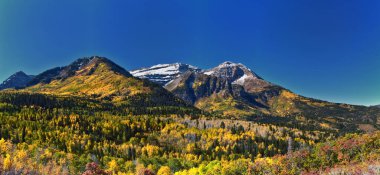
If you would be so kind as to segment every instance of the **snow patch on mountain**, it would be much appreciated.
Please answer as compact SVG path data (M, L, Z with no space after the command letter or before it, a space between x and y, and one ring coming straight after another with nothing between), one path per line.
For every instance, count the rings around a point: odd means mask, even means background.
M172 64L160 64L152 66L148 68L144 68L135 70L130 72L132 75L139 78L148 79L151 81L155 82L163 86L169 82L176 78L182 74L188 71L196 71L196 72L200 71L200 69L194 66L186 64L179 63L176 63Z
M248 78L250 77L246 74L243 75L243 76L236 80L231 83L233 84L244 85L245 82L247 78Z
M213 69L218 68L218 69L225 68L240 67L240 68L245 69L249 71L251 71L251 69L250 69L241 63L234 63L230 61L226 61L222 63Z
M248 68L244 65L240 63L235 63L228 61L226 61L211 69L207 70L203 72L202 73L206 75L219 77L222 78L226 78L230 80L230 81L234 81L243 76L243 75L248 76L255 76L255 74ZM242 77L245 78L238 81L236 82L240 82L244 80L245 80L246 77Z
M202 74L210 75L214 74L214 71L210 70L212 71L207 71Z

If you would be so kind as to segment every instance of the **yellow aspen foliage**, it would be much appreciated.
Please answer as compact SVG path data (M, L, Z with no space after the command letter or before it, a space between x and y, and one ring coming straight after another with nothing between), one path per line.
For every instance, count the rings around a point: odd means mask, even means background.
M160 150L160 148L158 146L150 145L149 144L145 146L142 148L143 155L144 154L147 156L151 157L155 155L159 155L158 154Z
M191 168L188 173L190 175L195 175L199 174L199 172L197 168Z
M16 151L16 154L14 158L14 163L16 167L16 169L22 169L23 166L26 166L24 164L27 158L27 152L23 150L20 150Z
M158 169L158 166L157 165L149 164L147 168L150 170L155 171L159 170Z
M142 164L137 164L135 170L137 175L139 173L137 172L142 172L145 168L146 167Z
M171 175L172 173L170 167L166 166L163 166L158 170L157 175Z
M45 149L43 154L42 157L46 159L48 159L52 158L53 153L48 149Z
M3 167L3 168L5 171L10 170L11 166L12 168L12 163L11 156L8 154L6 154L6 156L4 160Z
M198 159L197 155L193 154L187 154L183 157L187 160L190 161L198 161Z
M115 173L117 170L118 172L118 165L116 161L117 160L110 160L112 161L108 162L108 170Z
M12 144L8 141L7 141L2 138L1 140L0 138L0 153L6 153L10 149Z
M187 144L186 148L186 152L188 153L192 153L195 149L195 144L193 143L189 143L191 144Z

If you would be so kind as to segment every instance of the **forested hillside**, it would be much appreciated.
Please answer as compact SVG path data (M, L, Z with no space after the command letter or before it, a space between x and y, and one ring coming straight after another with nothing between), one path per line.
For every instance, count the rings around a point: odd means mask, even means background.
M144 170L145 171L158 172L160 168L167 166L173 173L196 167L214 160L233 161L244 159L253 161L260 157L269 157L278 154L286 154L291 149L307 148L322 140L331 137L335 134L328 131L307 130L263 124L256 124L248 122L228 120L222 120L206 116L199 111L185 106L181 107L142 108L138 111L133 112L133 108L118 108L109 103L96 100L84 99L80 97L67 97L37 94L13 93L0 93L0 116L1 155L2 171L15 173L42 172L77 174L85 171L87 163L94 162L108 172L115 173L119 172L132 173ZM23 164L26 160L29 164Z

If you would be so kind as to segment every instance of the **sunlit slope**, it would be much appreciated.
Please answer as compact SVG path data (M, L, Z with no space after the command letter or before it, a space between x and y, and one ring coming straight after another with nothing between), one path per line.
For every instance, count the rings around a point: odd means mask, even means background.
M176 106L187 106L182 101L160 86L146 80L142 80L134 77L127 71L121 67L106 58L100 57L92 57L79 59L68 66L51 69L38 75L30 82L26 88L18 91L47 94L66 96L71 96L89 97L94 99L111 101L115 103L126 104L130 103L153 106L167 105Z
M380 129L378 120L380 116L380 108L334 103L305 97L292 92L290 90L264 80L244 65L229 62L225 62L216 67L202 72L187 72L170 82L164 87L182 99L195 106L206 111L232 118L255 120L270 116L274 117L287 118L293 124L307 125L319 128L338 130L354 131L358 130L365 131L372 131Z

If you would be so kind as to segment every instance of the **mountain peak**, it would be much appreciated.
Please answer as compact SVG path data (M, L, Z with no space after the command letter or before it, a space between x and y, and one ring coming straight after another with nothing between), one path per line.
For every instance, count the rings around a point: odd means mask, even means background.
M85 57L77 59L67 66L54 68L46 71L36 76L28 85L24 90L27 91L64 95L73 95L86 96L88 95L99 98L108 98L112 100L123 100L125 96L132 96L138 94L148 94L154 91L157 85L152 86L151 84L133 77L130 73L120 66L105 57L91 56L93 57Z
M19 71L13 74L14 75L28 75L22 71Z
M115 72L116 73L123 74L123 75L128 77L132 76L130 73L123 68L112 61L105 57L95 56L90 56L92 57L88 57L80 58L75 61L69 65L65 67L62 76L67 76L65 72L72 74L80 73L82 74L84 73L91 74L95 72L95 70L100 69L100 68Z
M240 63L235 63L230 61L226 61L211 69L204 71L203 74L216 76L219 77L230 79L235 79L244 76L244 75L253 76L257 77L257 75L244 65Z
M112 62L112 61L104 57L94 56L90 56L92 57L87 57L79 58L70 64L69 66L73 67L77 67L77 69L79 69L87 65L92 63L92 64L96 63L97 64L101 63L114 64L116 64Z
M246 69L250 71L250 69L246 67L246 66L241 63L235 63L230 61L226 61L222 63L217 66L216 68L223 68L234 67L238 67Z
M218 67L226 67L235 66L239 64L229 61L224 61L226 62L222 62L221 65L220 63Z
M41 83L47 84L54 80L62 80L78 75L91 75L96 73L100 74L101 73L109 72L111 71L117 74L120 74L127 77L133 76L127 71L123 68L105 57L93 56L90 57L86 57L80 58L74 61L70 64L66 66L62 67L57 67L46 71L38 75L32 80L28 84L28 86L32 86Z
M22 71L19 71L13 74L2 83L0 85L0 90L10 88L21 88L26 86L26 84L35 76L28 75Z

